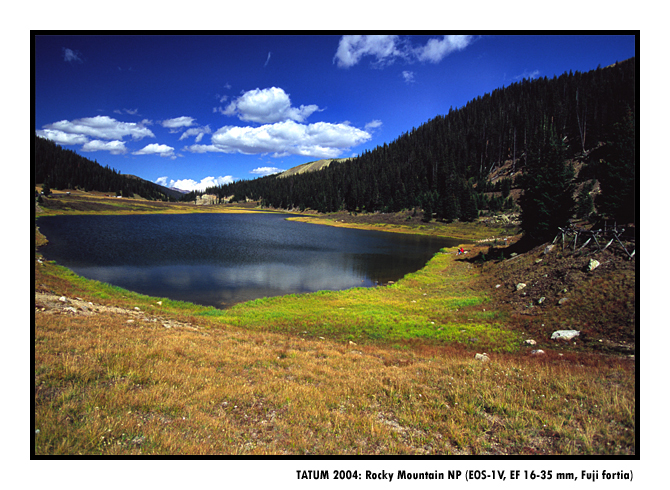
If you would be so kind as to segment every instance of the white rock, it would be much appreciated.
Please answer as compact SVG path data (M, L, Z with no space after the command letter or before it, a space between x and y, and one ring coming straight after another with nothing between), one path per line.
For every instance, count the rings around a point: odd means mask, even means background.
M519 291L526 287L526 284L524 283L518 283L516 286L516 291Z
M543 350L539 349L535 350L533 350L531 351L531 355L543 355L546 353Z
M482 353L482 354L477 353L475 356L475 359L480 361L485 362L489 361L490 359L486 353Z
M600 264L600 262L594 259L590 259L588 264L587 267L587 271L592 271L597 268Z
M527 345L536 345L536 341L535 341L532 339L528 339L523 342Z
M580 335L580 332L575 330L558 330L553 332L551 338L553 340L570 340Z

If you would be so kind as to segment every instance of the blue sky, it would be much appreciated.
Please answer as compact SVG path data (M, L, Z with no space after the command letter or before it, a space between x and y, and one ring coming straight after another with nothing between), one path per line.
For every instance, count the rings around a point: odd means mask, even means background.
M438 115L465 105L470 99L525 78L550 77L569 71L587 71L635 56L635 37L631 35L437 35L386 36L294 35L141 36L123 35L39 35L35 37L34 66L35 132L103 165L161 184L191 190L242 179L250 179L323 158L349 157L388 142Z

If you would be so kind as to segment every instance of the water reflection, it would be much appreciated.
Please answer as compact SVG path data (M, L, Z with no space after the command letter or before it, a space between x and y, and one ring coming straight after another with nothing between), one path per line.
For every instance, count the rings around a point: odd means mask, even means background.
M47 217L38 219L38 226L50 241L42 251L46 258L55 260L80 275L149 295L221 307L261 297L327 290L337 290L396 281L407 273L420 269L440 247L457 245L453 240L327 227L287 221L281 215L267 214L241 215L200 214L196 215L90 216Z

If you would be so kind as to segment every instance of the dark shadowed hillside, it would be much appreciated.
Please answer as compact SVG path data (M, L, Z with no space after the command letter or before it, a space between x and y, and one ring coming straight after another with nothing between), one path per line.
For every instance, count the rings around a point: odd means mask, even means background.
M81 156L75 152L64 148L50 140L35 135L34 140L34 184L46 184L49 189L80 189L86 191L94 191L107 192L127 197L137 196L152 200L177 200L181 197L181 193L161 186L132 175L124 175L113 169Z

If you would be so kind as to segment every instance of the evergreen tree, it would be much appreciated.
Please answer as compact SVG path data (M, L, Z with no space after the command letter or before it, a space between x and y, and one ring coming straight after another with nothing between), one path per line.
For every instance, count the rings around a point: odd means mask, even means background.
M461 214L460 219L461 221L470 222L476 220L478 216L478 211L475 198L473 194L469 188L465 188L461 201Z
M433 216L435 204L435 196L433 192L426 192L422 198L423 216L422 220L425 222L430 222Z
M636 183L636 148L635 121L632 111L628 111L623 121L614 125L614 129L611 140L606 145L601 152L597 172L597 177L600 183L601 194L595 198L599 213L615 220L619 223L635 223L636 219L635 197Z
M558 231L558 227L566 225L572 216L574 207L573 190L574 186L572 182L574 175L573 167L566 161L566 146L556 133L552 125L545 121L539 132L536 142L529 151L526 166L526 172L523 177L523 194L520 200L521 212L521 227L525 235L534 241L541 242L553 239Z

